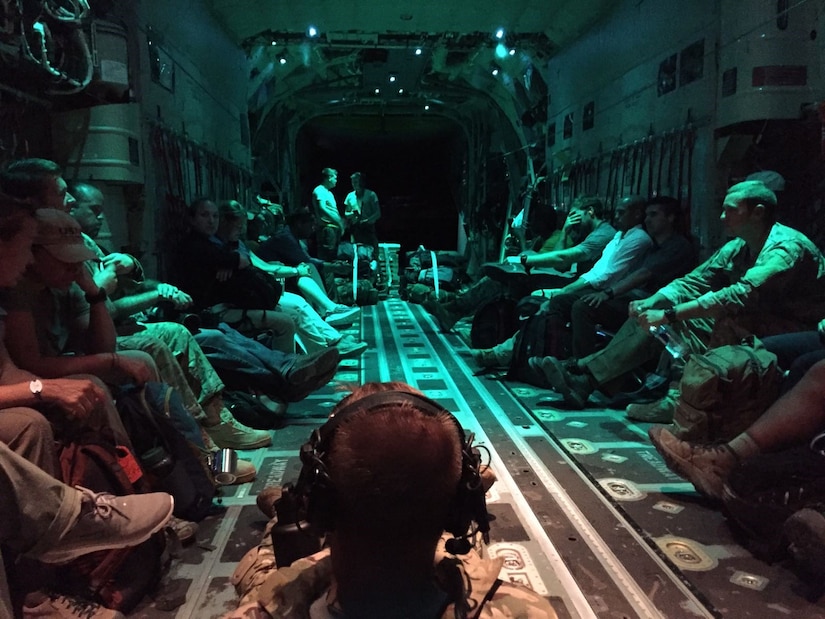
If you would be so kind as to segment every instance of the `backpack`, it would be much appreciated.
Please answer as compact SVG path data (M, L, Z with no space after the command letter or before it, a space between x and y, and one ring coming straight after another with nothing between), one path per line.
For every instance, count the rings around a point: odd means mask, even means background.
M121 390L116 399L116 405L124 425L132 441L142 466L155 489L167 492L175 498L174 515L189 521L201 521L212 509L212 499L215 495L216 488L199 456L197 446L203 447L199 428L183 405L179 395L172 387L163 383L151 382L142 387L129 386ZM182 427L187 436L194 437L195 432L200 445L192 444L176 426Z
M507 379L520 380L528 380L532 373L528 364L528 359L535 356L542 357L549 354L547 310L549 306L549 300L538 296L528 296L519 301L516 307L516 313L519 326L515 341L511 362L507 375Z
M254 267L236 270L232 276L224 282L218 282L214 284L216 298L223 302L228 303L240 309L258 309L263 310L274 309L278 302L283 291L282 285L272 276Z
M474 315L470 332L470 338L471 346L476 349L482 349L491 348L509 338L519 330L519 325L516 302L506 296L483 305Z
M367 279L358 279L356 285L357 293L357 297L353 299L353 285L352 280L346 280L342 278L335 278L334 299L339 303L346 305L353 305L364 306L377 304L379 299L379 292L374 286L371 280Z
M781 378L776 356L765 348L760 341L754 338L748 338L743 343L716 347L703 354L693 354L688 358L679 385L680 393L677 400L674 416L679 439L693 441L728 441L746 429L778 398Z
M169 558L166 546L165 533L160 531L138 546L91 553L73 560L61 574L60 588L62 592L90 598L111 609L127 613L158 585ZM120 496L146 490L146 481L141 477L136 478L141 469L128 450L98 434L85 433L72 441L58 446L58 456L62 482L72 486L82 486L96 492L106 492Z

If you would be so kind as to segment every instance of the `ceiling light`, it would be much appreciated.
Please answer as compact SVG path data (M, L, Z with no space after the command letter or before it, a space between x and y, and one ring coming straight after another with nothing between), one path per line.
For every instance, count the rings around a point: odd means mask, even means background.
M517 51L513 48L511 48L508 53L509 53L510 56L514 56L516 52Z
M496 68L491 71L491 72L493 76L498 76L499 72L499 69Z
M500 28L496 30L495 35L495 39L500 40L504 38L505 32L503 28Z
M389 77L389 81L390 83L394 83L396 80L397 79L395 75L390 75Z
M422 53L422 49L421 47L417 47L415 50L415 55L420 56Z
M399 95L403 95L404 93L404 89L402 88L400 88L398 92Z
M429 105L425 105L424 108L425 111L427 111L431 108L430 107Z
M374 93L375 94L377 95L380 94L380 90L379 88L375 88Z
M271 46L275 46L277 45L277 41L273 40L271 42Z
M317 29L313 26L309 26L307 30L307 35L311 38L315 37L319 34L318 33Z

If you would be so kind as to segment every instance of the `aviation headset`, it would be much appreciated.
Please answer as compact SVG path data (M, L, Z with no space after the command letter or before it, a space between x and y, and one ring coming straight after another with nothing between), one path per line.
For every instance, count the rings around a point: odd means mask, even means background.
M476 531L481 533L485 541L489 541L489 516L486 509L485 494L480 475L481 456L478 448L472 446L474 434L467 435L455 417L434 401L421 395L403 391L380 391L365 396L343 406L322 426L313 432L308 442L303 445L300 452L302 467L297 483L288 491L306 507L306 519L316 533L320 534L334 529L336 506L336 493L327 470L326 459L338 428L347 418L360 411L371 412L400 406L409 403L417 410L434 417L441 413L446 413L456 426L461 442L462 462L459 483L444 528L456 537L448 551L456 553L467 552L470 546L469 538L472 522L476 524Z

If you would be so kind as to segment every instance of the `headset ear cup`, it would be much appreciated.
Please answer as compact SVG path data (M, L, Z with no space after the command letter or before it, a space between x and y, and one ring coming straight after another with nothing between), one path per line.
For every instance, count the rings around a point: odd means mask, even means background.
M484 535L486 542L489 529L489 515L486 508L486 495L480 475L481 456L479 451L471 446L472 436L463 444L462 455L462 472L457 491L444 529L457 537L465 537L474 521L478 531Z

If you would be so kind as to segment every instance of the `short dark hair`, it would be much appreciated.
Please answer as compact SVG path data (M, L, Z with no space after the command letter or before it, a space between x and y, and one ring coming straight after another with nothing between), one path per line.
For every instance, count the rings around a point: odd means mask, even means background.
M92 190L100 191L97 187L87 182L74 180L68 183L68 192L77 200L82 202L81 198L85 199Z
M646 207L653 206L661 206L663 213L667 216L674 216L676 223L681 219L681 204L679 200L673 197L660 195L647 200Z
M199 208L199 207L208 202L215 203L214 199L204 196L201 196L194 198L188 207L187 211L190 216L194 216Z
M221 218L230 221L235 221L239 219L246 219L246 214L247 212L244 206L236 200L227 200L221 202L218 206L219 213Z
M604 216L605 209L603 199L593 196L585 196L583 197L579 197L575 199L571 206L571 210L590 210L592 209L595 216L601 220Z
M776 194L761 181L755 180L750 180L735 184L729 188L726 195L734 195L738 204L743 202L748 206L749 212L759 205L763 206L765 210L765 220L771 222L775 221L777 201Z
M0 174L0 190L10 196L22 199L37 197L43 192L46 181L56 177L62 176L62 169L58 164L50 160L39 158L31 158L12 161Z
M333 175L337 175L337 170L328 167L323 169L321 172L322 178L326 178Z
M336 528L362 529L382 540L403 536L407 538L437 538L444 527L462 472L462 446L455 420L447 413L436 415L418 410L411 401L381 410L357 410L347 416L337 429L329 447L327 470L336 492ZM364 384L339 403L334 411L354 405L368 395L382 391L404 391L421 395L418 391L402 382Z

